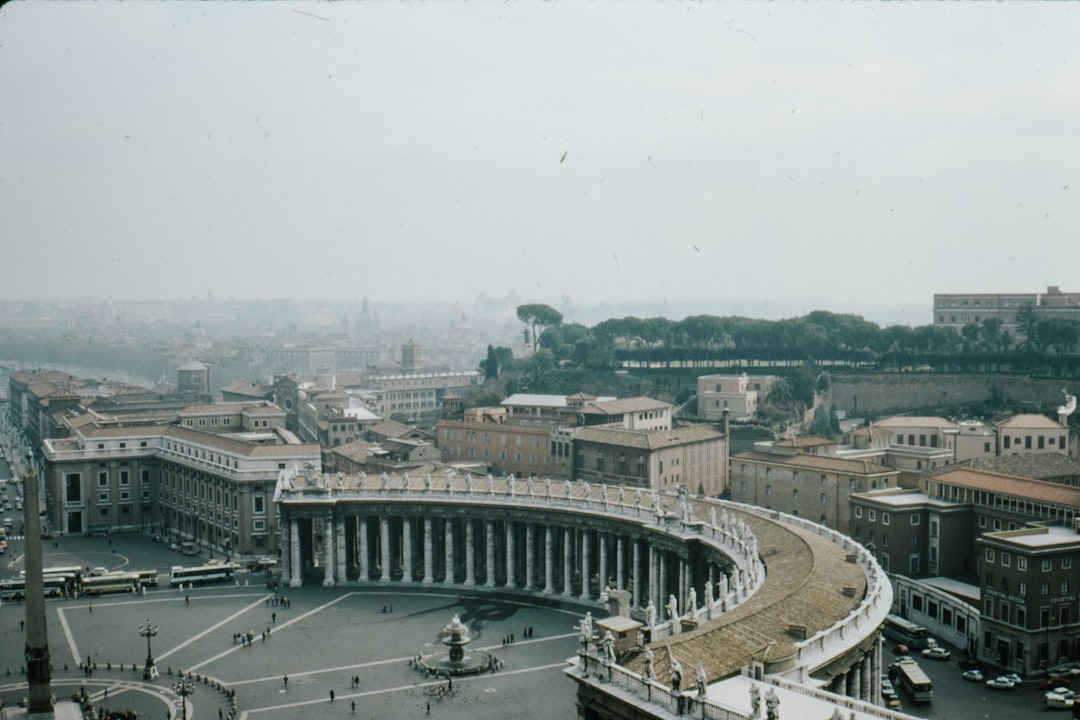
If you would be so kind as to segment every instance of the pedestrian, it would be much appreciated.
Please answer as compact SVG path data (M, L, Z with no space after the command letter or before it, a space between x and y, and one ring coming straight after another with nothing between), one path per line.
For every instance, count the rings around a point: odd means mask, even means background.
M185 601L186 605L190 605L190 595L186 595L185 597Z
M287 675L286 674L283 678L283 683L285 688L287 689L288 684L289 680Z
M426 715L430 715L430 702L427 702L426 705Z
M21 632L23 629L24 631L25 621L21 619L20 622L20 628Z
M355 701L351 701L351 710L352 714L355 714L355 710L356 706L355 705Z
M91 614L93 613L93 609L92 604L90 604L88 605L89 613Z
M333 702L335 698L335 693L333 689L331 689L329 695L330 693L330 701Z
M218 709L218 714L219 720L223 720L223 713L221 708Z
M272 622L275 623L276 623L276 612L273 612L271 618L272 616Z

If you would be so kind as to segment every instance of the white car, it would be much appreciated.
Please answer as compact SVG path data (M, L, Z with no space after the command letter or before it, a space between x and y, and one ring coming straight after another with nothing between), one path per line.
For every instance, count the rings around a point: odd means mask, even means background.
M1075 693L1067 688L1058 688L1045 694L1046 707L1058 709L1064 709L1071 708L1075 701Z
M1014 683L1009 678L1002 676L986 681L985 684L988 688L997 689L1010 690L1014 687Z
M976 669L970 669L962 673L962 679L970 681L980 682L984 681L984 675L980 670Z
M927 658L933 659L948 660L951 656L951 652L943 647L939 646L939 645L922 650L921 654Z

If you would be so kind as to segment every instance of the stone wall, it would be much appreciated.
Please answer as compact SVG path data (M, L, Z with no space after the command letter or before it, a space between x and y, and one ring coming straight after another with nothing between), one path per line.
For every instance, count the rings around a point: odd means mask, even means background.
M858 374L831 374L831 400L842 411L853 417L859 417L869 413L878 414L906 411L919 408L939 407L986 402L994 398L1002 402L1017 403L1032 403L1032 411L1061 404L1064 400L1062 389L1067 386L1076 395L1076 382L1053 378L1039 379L1028 376L985 374L905 374L897 373Z

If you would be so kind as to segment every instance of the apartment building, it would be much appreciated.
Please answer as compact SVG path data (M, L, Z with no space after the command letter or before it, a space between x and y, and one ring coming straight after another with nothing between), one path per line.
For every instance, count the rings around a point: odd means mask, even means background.
M1080 319L1080 293L1063 293L1058 286L1048 286L1046 293L1001 293L933 294L933 325L953 328L958 332L968 323L978 323L993 318L1001 321L1003 330L1007 332L1015 339L1020 335L1017 314L1024 306L1030 305L1039 318L1061 318L1075 320Z

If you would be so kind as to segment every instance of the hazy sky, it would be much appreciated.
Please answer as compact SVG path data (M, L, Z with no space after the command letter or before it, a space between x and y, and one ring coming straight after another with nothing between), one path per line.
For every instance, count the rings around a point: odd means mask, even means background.
M0 224L6 253L0 298L107 296L115 298L262 297L468 300L515 291L523 301L550 301L568 293L577 302L770 298L858 309L858 302L930 303L933 292L1080 290L1080 3L753 3L563 2L548 3L12 2L0 9Z

